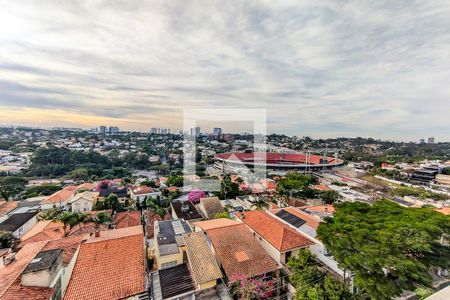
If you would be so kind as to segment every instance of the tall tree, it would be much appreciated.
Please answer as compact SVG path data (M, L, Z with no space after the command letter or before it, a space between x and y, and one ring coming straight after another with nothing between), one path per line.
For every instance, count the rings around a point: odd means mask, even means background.
M326 219L325 223L321 223L317 231L318 237L337 261L342 268L350 270L354 275L354 285L374 299L389 299L398 295L404 290L412 290L416 286L431 286L432 280L429 271L432 266L450 267L450 248L440 243L441 239L450 232L450 217L434 211L430 208L406 208L386 200L375 202L372 207L365 203L351 203L347 202L335 204L336 211L334 217Z

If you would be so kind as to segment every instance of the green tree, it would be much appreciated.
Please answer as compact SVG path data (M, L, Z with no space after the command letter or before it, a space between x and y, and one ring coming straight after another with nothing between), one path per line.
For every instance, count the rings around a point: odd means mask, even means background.
M358 202L352 203L348 202L335 204L336 211L333 218L327 218L325 222L321 223L317 231L318 237L324 244L329 252L335 257L341 268L349 270L354 274L354 285L373 299L389 299L398 295L404 290L412 290L417 286L431 287L432 280L429 271L431 267L438 266L446 268L450 267L450 248L440 243L441 238L450 232L450 217L434 211L430 208L408 208L402 207L390 201L382 200L370 205Z
M339 281L330 275L320 270L315 256L307 249L301 249L296 257L291 257L288 263L291 273L289 280L296 289L295 299L300 300L318 299L331 300L338 300L351 299L352 297L347 285Z
M0 231L0 249L3 248L12 248L15 244L17 240L14 236L10 231Z
M269 207L269 205L267 201L267 197L265 196L256 196L256 198L252 203L254 207L258 210L261 210Z
M113 222L112 221L111 217L109 216L104 212L97 213L95 217L90 219L90 220L96 224L96 229L98 229L101 224L105 224Z
M78 224L83 223L90 221L90 219L87 214L83 213L74 213L66 211L62 211L61 213L55 216L54 215L54 220L57 220L62 222L65 235L66 236L67 236L69 232L67 230L68 227L72 228Z
M337 192L333 190L329 191L322 191L320 192L320 196L326 205L327 204L332 204L340 199L341 197L338 192Z
M5 200L9 200L9 198L13 198L16 196L25 189L25 185L27 184L27 180L23 177L15 176L3 176L5 177L0 177L0 197L4 198Z
M184 180L182 176L176 175L172 175L168 177L167 181L167 185L170 186L180 187L184 185L183 184Z
M225 218L230 218L230 217L229 213L225 211L226 212L217 213L214 215L214 219Z

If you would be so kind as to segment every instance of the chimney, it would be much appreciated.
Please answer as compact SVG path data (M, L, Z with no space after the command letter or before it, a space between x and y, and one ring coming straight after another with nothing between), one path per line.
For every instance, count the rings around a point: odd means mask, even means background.
M5 254L2 258L1 262L0 263L0 268L6 266L15 260L15 252L10 252L13 250L9 249L8 252L10 253Z
M95 231L95 236L96 238L100 237L100 231L98 230Z

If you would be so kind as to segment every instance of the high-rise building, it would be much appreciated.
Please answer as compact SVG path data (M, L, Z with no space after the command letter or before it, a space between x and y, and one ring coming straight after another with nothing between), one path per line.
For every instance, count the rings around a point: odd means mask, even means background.
M110 126L108 131L110 135L111 134L115 134L119 133L120 130L119 127L114 126Z
M213 135L218 136L222 134L222 128L213 128Z
M193 127L195 128L191 128L191 132L190 133L192 136L199 137L201 133L201 131L200 127Z
M157 128L151 128L150 131L151 134L156 134L157 132Z
M107 130L107 127L102 125L103 126L99 126L98 130L100 134L106 134Z
M425 139L421 138L420 140L419 138L419 143L422 144L426 143L425 142Z
M435 142L435 138L433 137L429 137L428 140L428 144L434 144Z

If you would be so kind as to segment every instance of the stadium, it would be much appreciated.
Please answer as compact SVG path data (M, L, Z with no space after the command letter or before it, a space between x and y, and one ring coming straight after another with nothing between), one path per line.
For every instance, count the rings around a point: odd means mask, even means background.
M214 168L223 173L244 173L256 166L265 166L268 172L275 173L283 173L289 171L315 171L331 169L344 164L343 159L338 159L336 154L334 157L321 155L315 155L308 153L285 153L263 152L242 152L240 153L226 153L216 154L214 158Z

